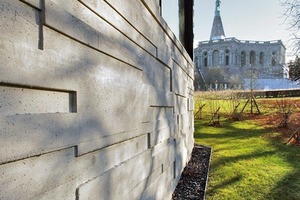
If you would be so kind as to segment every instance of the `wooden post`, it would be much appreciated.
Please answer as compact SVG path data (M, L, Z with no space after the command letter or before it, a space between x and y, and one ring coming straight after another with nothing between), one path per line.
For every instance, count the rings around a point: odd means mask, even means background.
M247 101L241 111L242 114L244 110L249 102L250 102L250 107L251 105L250 110L252 115L253 113L253 103L255 105L257 110L258 114L262 114L261 113L254 97L254 95L251 95L251 96Z
M208 125L214 125L212 126L219 125L220 125L220 115L218 113L220 109L220 107L218 107L218 108L213 115L211 119L208 123ZM213 120L216 118L214 117L217 117L217 121Z
M300 144L300 140L299 127L292 135L288 140L287 142L288 144L292 142L293 139L294 141L294 143L299 145Z
M199 115L199 119L202 119L202 111L203 107L207 104L203 104L203 105L199 107L198 111L194 114L194 117L196 117L199 112L200 117Z
M238 105L235 106L233 111L231 115L230 114L230 118L236 120L240 120L240 115L237 110L240 104L239 102Z

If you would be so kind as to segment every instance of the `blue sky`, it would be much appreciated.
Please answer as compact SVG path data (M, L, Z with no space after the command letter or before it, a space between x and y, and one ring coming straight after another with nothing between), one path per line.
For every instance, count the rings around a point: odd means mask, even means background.
M255 40L262 41L277 40L281 39L286 47L287 49L287 61L291 58L289 50L289 45L288 41L291 36L291 32L287 30L288 25L284 23L284 19L283 15L284 9L280 4L280 0L221 0L221 16L226 37L235 37L241 40ZM209 38L214 15L215 5L215 0L194 0L194 34L195 46L199 40L200 41L208 40ZM163 0L163 16L170 27L176 34L178 31L178 0Z

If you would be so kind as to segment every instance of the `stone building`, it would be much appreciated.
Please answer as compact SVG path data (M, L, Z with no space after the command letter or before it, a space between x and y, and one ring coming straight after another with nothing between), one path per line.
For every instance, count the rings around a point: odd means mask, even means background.
M269 41L262 41L240 40L234 37L226 38L220 13L220 0L216 0L215 14L211 31L210 39L207 41L200 41L194 50L195 74L196 79L195 84L195 89L219 89L236 88L241 89L245 88L246 79L282 79L284 75L285 51L286 50L281 40Z

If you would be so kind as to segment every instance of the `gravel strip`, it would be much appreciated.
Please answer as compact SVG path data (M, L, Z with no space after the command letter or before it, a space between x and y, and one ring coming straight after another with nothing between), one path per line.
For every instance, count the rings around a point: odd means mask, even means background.
M210 162L211 148L199 145L195 145L193 149L191 158L187 165L184 169L182 173L181 177L171 199L176 200L201 200L205 199L206 185L208 177L209 167Z

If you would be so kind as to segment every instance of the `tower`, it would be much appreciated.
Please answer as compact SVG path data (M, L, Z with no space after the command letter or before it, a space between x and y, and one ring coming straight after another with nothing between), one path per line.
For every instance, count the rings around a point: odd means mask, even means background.
M210 40L223 39L225 38L225 35L221 18L220 13L220 6L221 2L220 0L216 0L215 14L213 22L212 30L211 31Z

